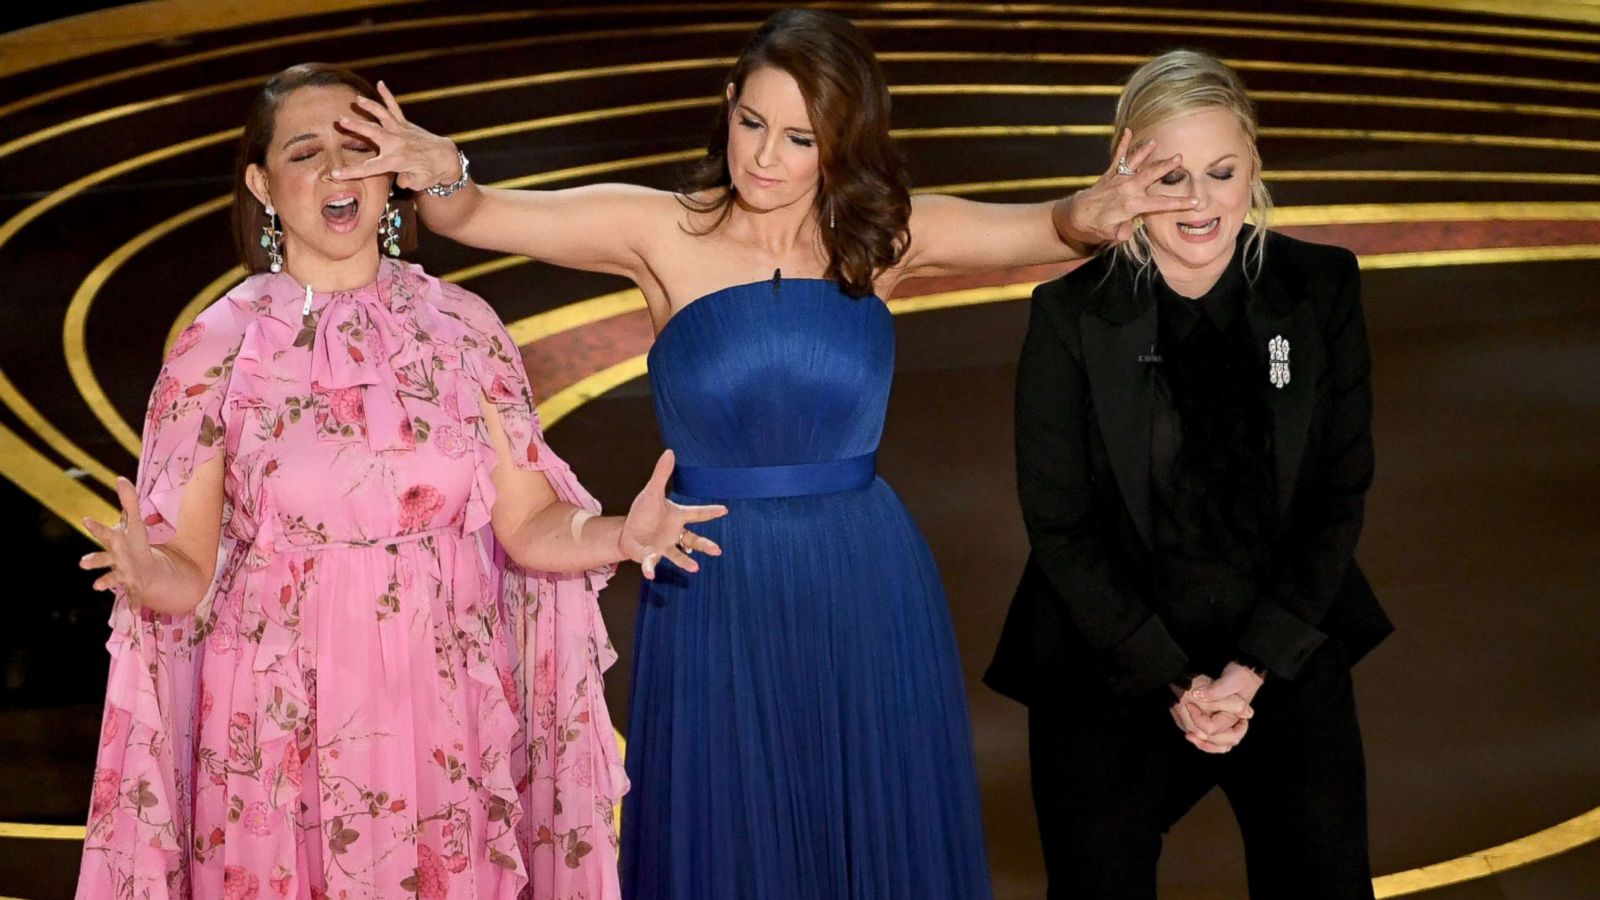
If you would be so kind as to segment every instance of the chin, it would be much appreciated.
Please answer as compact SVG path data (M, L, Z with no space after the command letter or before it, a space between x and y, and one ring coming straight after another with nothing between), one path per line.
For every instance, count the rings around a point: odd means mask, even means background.
M782 208L790 205L796 201L798 197L785 195L781 190L782 186L764 187L749 184L735 183L735 190L741 200L748 206L757 210L766 211Z

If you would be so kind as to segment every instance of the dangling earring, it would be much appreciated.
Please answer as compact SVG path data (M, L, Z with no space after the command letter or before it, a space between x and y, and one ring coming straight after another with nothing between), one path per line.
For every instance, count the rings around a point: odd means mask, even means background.
M399 238L403 223L402 214L393 207L391 201L386 201L383 220L380 230L380 243L390 257L398 257L401 253Z
M830 231L835 230L835 223L834 206L830 198L828 203L829 213L829 227Z
M269 268L272 273L280 273L283 268L282 241L283 235L278 226L277 214L273 206L268 204L264 211L268 218L268 224L262 227L263 234L260 239L260 246L266 250L269 258Z

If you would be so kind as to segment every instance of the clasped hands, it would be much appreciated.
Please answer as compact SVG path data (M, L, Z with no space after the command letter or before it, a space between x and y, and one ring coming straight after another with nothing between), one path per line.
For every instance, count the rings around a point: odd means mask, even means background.
M1226 753L1238 745L1244 738L1254 713L1251 704L1264 679L1252 669L1237 662L1230 662L1215 680L1203 674L1193 676L1187 688L1175 683L1171 687L1176 698L1169 709L1173 719L1190 743L1204 752L1216 754Z

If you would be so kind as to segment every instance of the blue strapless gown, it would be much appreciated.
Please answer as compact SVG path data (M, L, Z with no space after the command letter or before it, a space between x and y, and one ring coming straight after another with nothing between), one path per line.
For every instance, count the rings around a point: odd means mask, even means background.
M649 353L650 377L660 429L681 467L675 499L685 503L727 502L728 517L698 528L725 550L691 577L665 564L644 588L636 635L627 768L633 788L624 801L622 859L623 894L632 900L973 900L990 894L964 686L946 600L930 551L899 499L869 468L882 431L893 366L893 317L877 298L850 299L830 281L783 279L728 288L695 301L672 318ZM750 467L791 467L756 473L769 490L746 491Z

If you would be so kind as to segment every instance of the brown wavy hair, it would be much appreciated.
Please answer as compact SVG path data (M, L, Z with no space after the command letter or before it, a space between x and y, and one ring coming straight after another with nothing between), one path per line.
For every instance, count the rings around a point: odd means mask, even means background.
M268 254L260 243L263 228L268 222L264 207L249 189L246 178L247 169L253 164L265 167L267 150L273 143L277 112L288 96L303 88L345 86L360 95L381 103L380 95L369 81L349 69L325 63L303 63L286 69L271 78L253 100L241 136L236 160L232 212L233 235L240 261L248 272L256 274L268 271ZM403 253L415 249L417 239L417 214L411 192L396 188L392 207L401 214L403 223L398 243ZM352 114L367 115L358 111Z
M857 28L840 14L810 9L786 9L772 15L752 36L726 80L737 102L749 73L766 66L784 71L795 79L803 96L819 149L820 173L814 208L828 265L825 277L838 282L846 293L857 298L872 294L874 277L902 260L909 245L910 190L904 159L889 133L890 98L885 78L869 43ZM726 156L732 103L722 103L709 139L706 156L687 167L680 185L680 203L696 213L715 213L715 220L697 235L709 234L726 222L736 200Z

